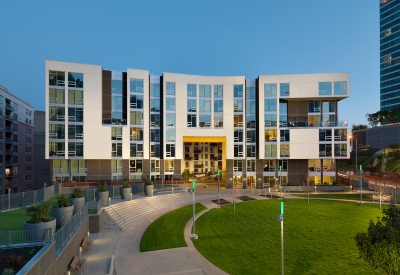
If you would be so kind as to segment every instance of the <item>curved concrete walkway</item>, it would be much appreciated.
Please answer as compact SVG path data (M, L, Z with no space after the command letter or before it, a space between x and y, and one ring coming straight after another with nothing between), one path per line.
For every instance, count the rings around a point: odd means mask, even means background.
M155 220L159 217L175 209L191 204L191 202L177 204L151 213L132 224L123 235L119 241L115 251L115 268L118 275L138 274L142 275L153 274L191 274L195 275L216 274L227 274L212 264L207 260L195 249L190 237L190 233L192 221L188 222L185 229L185 237L188 247L160 250L140 253L140 241L143 234L147 227ZM217 205L211 202L211 197L207 196L205 197L197 197L196 201L201 203L209 209L218 207Z

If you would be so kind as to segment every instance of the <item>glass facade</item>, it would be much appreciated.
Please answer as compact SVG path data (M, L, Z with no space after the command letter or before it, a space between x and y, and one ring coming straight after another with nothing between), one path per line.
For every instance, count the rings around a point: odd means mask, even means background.
M389 1L380 1L380 110L390 110L400 108L400 37L400 0L391 0Z

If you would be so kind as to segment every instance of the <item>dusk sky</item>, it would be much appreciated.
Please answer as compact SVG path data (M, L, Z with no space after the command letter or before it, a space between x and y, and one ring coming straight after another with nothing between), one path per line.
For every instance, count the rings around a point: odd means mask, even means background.
M160 75L164 72L214 76L243 75L250 79L265 74L280 74L350 72L350 97L339 103L339 121L349 120L349 124L367 124L365 114L379 111L379 0L260 0L234 1L230 0L174 1L116 1L27 1L0 1L0 84L8 88L9 92L34 106L35 110L45 110L45 59L101 65L104 69L124 71L128 68L149 70L151 74Z

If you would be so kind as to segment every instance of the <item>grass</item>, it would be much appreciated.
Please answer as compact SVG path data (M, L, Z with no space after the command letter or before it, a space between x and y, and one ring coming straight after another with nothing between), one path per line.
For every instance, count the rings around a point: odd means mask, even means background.
M337 199L352 200L359 201L360 199L360 193L344 193L342 194L309 194L310 198L324 198ZM371 194L367 194L363 193L362 196L363 201L372 201ZM293 195L301 197L307 197L307 194L291 194Z
M184 229L189 220L192 218L192 205L189 205L170 212L160 217L149 226L144 233L141 240L140 245L140 250L141 252L173 248L179 247L183 247L187 246L184 237ZM195 212L198 213L206 209L204 205L197 203L195 205Z
M369 204L359 204L352 202L314 200L308 205L306 200L300 199L285 200L284 228L285 274L380 274L360 258L354 239L356 232L366 232L370 218L376 220L376 216L382 216L377 205ZM281 263L280 224L277 220L280 210L280 200L261 200L236 204L236 214L232 214L232 205L224 206L220 209L213 209L201 216L196 223L196 229L199 239L194 241L195 248L211 262L229 274L281 274Z
M15 231L24 230L23 225L25 221L29 220L30 217L26 214L26 208L21 208L19 209L2 212L0 212L0 231ZM48 201L51 205L55 205L56 203L56 197L54 197L48 200Z

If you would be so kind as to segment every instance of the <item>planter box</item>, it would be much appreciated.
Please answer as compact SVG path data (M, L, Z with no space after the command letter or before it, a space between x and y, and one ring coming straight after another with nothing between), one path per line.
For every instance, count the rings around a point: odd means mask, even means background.
M36 223L29 223L25 222L24 224L25 236L27 242L51 241L50 237L54 236L56 228L56 219L53 218L53 220L48 222ZM51 236L50 236L49 232L49 228L51 231Z
M103 207L108 206L109 202L109 191L104 191L106 192L96 192L96 198L99 200L101 200L101 206Z
M144 191L146 196L151 197L153 196L154 185L144 185Z
M65 207L54 207L54 205L51 209L51 216L56 219L56 224L57 228L61 228L64 225L72 218L74 211L74 207L72 204L71 206Z
M70 204L74 206L74 210L73 214L77 213L84 205L85 203L85 197L81 197L83 198L69 198Z
M131 200L131 189L130 187L128 188L120 188L120 191L121 199L128 201Z

